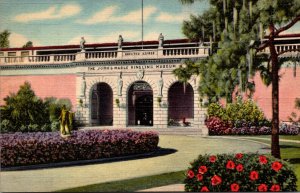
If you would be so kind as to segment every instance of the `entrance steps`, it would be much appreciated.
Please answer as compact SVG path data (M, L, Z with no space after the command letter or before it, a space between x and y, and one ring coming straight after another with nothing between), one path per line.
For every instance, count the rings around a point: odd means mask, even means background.
M92 126L88 126L86 127L80 127L79 129L87 130L92 129L102 129L100 130L107 129L131 129L137 131L157 131L159 134L164 135L206 135L202 133L202 128L188 127L171 127L163 128L145 127L142 126L138 127L119 128L117 128L110 126L106 127Z

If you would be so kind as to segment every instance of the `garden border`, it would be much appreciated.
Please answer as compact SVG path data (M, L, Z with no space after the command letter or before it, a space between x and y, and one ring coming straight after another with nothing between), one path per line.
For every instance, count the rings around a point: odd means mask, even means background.
M138 154L123 156L113 157L109 158L105 158L86 160L80 160L64 162L50 163L41 164L33 165L18 166L8 167L1 167L0 170L3 171L18 171L27 170L44 169L60 167L77 166L88 164L105 163L107 162L120 161L128 160L136 158L146 158L158 152L164 148L159 147L154 151L146 153Z

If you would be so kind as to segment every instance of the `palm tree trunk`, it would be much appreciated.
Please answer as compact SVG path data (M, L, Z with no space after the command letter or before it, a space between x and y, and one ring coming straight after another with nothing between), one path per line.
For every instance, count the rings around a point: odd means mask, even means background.
M278 63L278 57L274 44L274 26L272 23L269 28L270 32L269 41L270 39L269 49L270 49L272 68L272 132L271 155L275 157L280 159L280 155L279 136L279 81L278 70L279 72Z

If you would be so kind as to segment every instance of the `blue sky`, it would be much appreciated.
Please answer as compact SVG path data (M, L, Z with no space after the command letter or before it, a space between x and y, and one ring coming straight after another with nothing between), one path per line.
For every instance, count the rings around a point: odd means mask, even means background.
M141 41L141 0L21 0L0 0L0 32L7 28L12 32L10 40L11 47L22 46L29 40L33 41L34 45L50 45L79 44L80 37L84 36L87 43L117 42L119 33L123 35L124 41ZM208 8L208 3L204 1L189 5L182 5L179 0L144 0L144 40L157 40L159 33L163 33L166 39L185 38L181 31L181 27L183 19L188 19L190 14L196 14L201 13ZM290 32L300 32L300 26L299 24Z

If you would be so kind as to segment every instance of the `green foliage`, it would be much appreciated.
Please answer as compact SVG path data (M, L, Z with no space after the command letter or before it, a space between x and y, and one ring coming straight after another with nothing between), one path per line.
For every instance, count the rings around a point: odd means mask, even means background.
M32 41L28 41L23 47L24 48L28 48L33 47L33 45Z
M12 93L3 100L7 103L0 109L1 127L1 132L15 132L19 131L22 132L51 131L55 131L59 130L59 125L58 118L59 118L62 106L65 105L67 110L71 110L72 106L70 99L57 99L53 97L44 99L45 101L37 97L32 89L29 82L25 82L24 85L21 85L19 90L16 94ZM71 117L68 117L70 123L74 123L74 116L71 112Z
M201 15L191 15L189 20L183 21L182 30L186 37L192 40L207 40L213 37L214 41L213 44L218 44L218 50L212 54L209 58L196 63L197 75L200 74L199 92L201 97L206 96L209 102L217 102L220 98L224 98L228 102L232 102L232 96L238 86L238 95L248 91L249 97L252 97L255 87L254 82L248 82L248 78L254 75L256 71L259 71L263 81L268 87L272 81L271 75L272 70L267 62L269 59L269 55L262 54L258 55L254 52L259 46L261 37L267 34L262 34L273 23L277 27L283 24L286 24L296 17L300 15L300 4L298 0L287 1L285 0L238 0L234 1L226 0L213 0L209 2L211 7ZM180 79L187 81L191 75L192 71L185 68L180 68ZM185 4L195 2L192 0L180 1ZM263 29L259 29L261 25Z
M4 31L0 33L0 48L9 48L9 37L11 33L7 30L4 30Z
M236 102L227 104L225 108L220 105L220 104L216 103L212 103L209 105L207 110L209 117L218 117L225 121L229 122L234 123L241 120L248 122L256 123L263 122L266 120L264 114L255 103L251 100L248 100L243 102L241 101Z
M256 153L242 154L237 154L198 155L200 156L192 162L186 173L185 186L185 191L190 192L198 192L205 189L212 192L227 192L236 191L240 192L273 191L277 188L277 191L296 191L296 183L297 179L292 167L288 162L278 159L268 155L260 155Z
M46 110L46 106L41 99L39 99L31 88L30 83L26 82L22 86L21 84L19 91L15 94L11 94L3 100L7 103L1 110L1 120L9 120L14 127L10 127L10 129L14 129L15 132L19 127L23 131L31 131L35 129L37 125L41 127L45 124L50 124L48 117L50 116Z
M70 111L72 108L72 104L70 100L68 99L58 99L54 97L48 97L50 98L45 98L45 103L49 112L49 118L51 122L56 121L57 121L60 115L63 105L65 105L67 110Z

